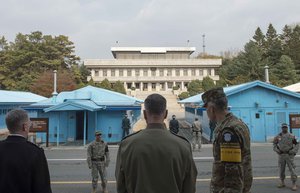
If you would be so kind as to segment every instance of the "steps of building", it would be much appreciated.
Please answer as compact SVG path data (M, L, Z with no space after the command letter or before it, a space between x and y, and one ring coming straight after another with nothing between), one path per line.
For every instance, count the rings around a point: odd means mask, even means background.
M167 101L168 116L166 120L165 118L165 123L168 128L169 120L171 119L172 115L177 115L175 116L179 119L184 119L184 113L185 115L184 107L179 104L178 103L178 99L176 95L171 91L154 91L156 92L150 91L136 91L135 93L135 97L139 99L145 100L150 94L157 93L165 97ZM133 130L133 131L137 131L146 127L146 122L142 115L140 120L134 125ZM143 106L142 104L142 108L143 110Z

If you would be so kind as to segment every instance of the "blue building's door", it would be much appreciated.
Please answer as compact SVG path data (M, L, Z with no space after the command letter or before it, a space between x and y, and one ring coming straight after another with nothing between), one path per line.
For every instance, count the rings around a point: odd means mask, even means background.
M261 142L265 142L266 140L266 136L265 121L265 115L263 110L252 110L251 113L251 124L250 122L251 141Z

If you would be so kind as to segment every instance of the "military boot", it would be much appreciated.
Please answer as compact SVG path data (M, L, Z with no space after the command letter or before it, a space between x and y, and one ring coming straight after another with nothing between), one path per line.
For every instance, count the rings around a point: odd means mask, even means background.
M103 193L108 193L108 191L106 187L104 188L103 189Z
M298 190L297 189L297 186L295 182L291 183L293 184L291 189L294 191Z
M91 192L92 193L96 193L96 188L93 188Z
M278 188L282 188L286 186L285 185L284 180L280 180L282 181L277 185Z

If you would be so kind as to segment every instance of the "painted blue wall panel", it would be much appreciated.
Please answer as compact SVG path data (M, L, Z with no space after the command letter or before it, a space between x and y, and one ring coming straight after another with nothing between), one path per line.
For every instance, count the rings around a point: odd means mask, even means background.
M291 95L286 94L269 89L258 86L251 88L228 96L228 103L230 107L230 111L235 115L243 120L250 129L251 136L251 140L256 142L271 141L281 130L280 125L284 122L289 123L289 114L300 114L300 99ZM207 123L207 116L205 111L202 116L202 124L204 128L204 136L209 133L209 129ZM186 106L185 110L186 120L191 123L194 117L191 113L194 109ZM300 133L300 129L294 129L293 132L294 135L299 138Z

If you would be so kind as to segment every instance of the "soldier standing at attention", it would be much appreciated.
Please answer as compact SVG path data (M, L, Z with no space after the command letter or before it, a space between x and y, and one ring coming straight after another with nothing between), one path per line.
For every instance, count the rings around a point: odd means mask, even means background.
M101 183L103 191L103 193L107 193L107 184L106 167L108 167L110 160L108 147L106 143L101 139L101 135L102 135L100 131L96 131L95 134L96 139L88 146L87 153L87 160L88 166L91 170L92 178L92 193L96 193L97 186L99 174L98 176L98 172L99 173L101 178Z
M123 133L123 137L127 136L128 134L129 136L129 129L131 128L131 124L129 118L128 120L128 116L126 113L124 117L122 120L122 125Z
M170 131L176 134L179 132L179 123L177 119L176 121L176 116L174 115L172 115L172 120L170 120L169 125L169 127Z
M197 145L200 152L201 146L202 130L202 126L199 120L197 119L199 118L195 118L195 120L192 125L192 132L193 138L192 143L193 151L195 150L196 146Z
M205 92L202 96L202 100L206 109L209 120L218 122L214 132L215 136L213 144L213 157L214 157L211 182L210 187L210 193L249 193L251 188L253 178L252 171L249 129L243 122L227 110L228 106L227 98L222 88L215 88Z
M297 180L297 176L295 172L295 169L294 158L297 153L299 148L299 144L296 139L294 135L290 134L288 131L288 125L285 123L281 124L282 132L277 135L274 139L273 144L273 149L278 155L278 162L280 174L280 179L281 181L277 188L281 188L285 187L285 182L284 184L285 176L285 170L287 164L291 174L292 186L292 190L295 191L297 190L296 182Z
M190 143L184 138L168 131L164 124L164 120L167 116L166 103L166 99L162 96L158 94L151 94L146 99L144 103L145 109L143 113L147 124L146 129L139 131L128 136L123 139L119 146L116 165L115 174L117 185L117 193L195 193L195 189L197 170L192 155Z

